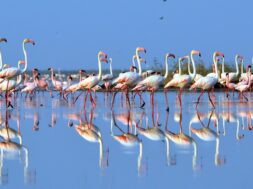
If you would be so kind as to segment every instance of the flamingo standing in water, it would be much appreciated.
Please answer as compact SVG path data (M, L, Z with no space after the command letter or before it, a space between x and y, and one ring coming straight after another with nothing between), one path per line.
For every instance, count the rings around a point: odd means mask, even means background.
M98 75L89 76L89 77L85 79L80 82L79 83L79 89L87 89L89 94L90 94L90 100L93 106L97 105L96 104L92 96L91 92L92 88L96 86L101 81L102 77L102 67L101 62L104 62L108 63L107 56L107 54L105 52L101 51L98 54L98 67L99 71ZM87 98L87 95L86 96Z
M191 83L194 79L196 75L195 60L194 62L193 55L197 55L201 57L201 55L200 51L192 50L191 53L191 59L193 67L193 74L188 75L184 74L186 75L179 75L178 77L174 78L170 81L164 86L165 89L171 87L176 87L180 88L178 96L179 98L180 104L180 108L182 104L181 99L182 89Z
M237 86L236 84L229 82L229 73L226 73L226 81L225 85L227 88L227 98L229 95L228 91L231 90L232 90L234 94L234 91Z
M241 62L243 61L243 57L237 54L236 53L235 60L236 68L236 72L229 72L229 82L236 81L239 75L239 67L238 62L239 58ZM226 82L226 72L224 70L224 60L223 58L222 65L222 70L220 83L223 84Z
M164 82L168 76L168 58L172 58L175 59L175 55L170 53L167 53L165 57L165 75L163 76L156 74L158 75L153 75L149 76L137 84L138 85L131 90L136 91L141 91L147 89L151 91L152 99L152 103L154 103L154 99L153 101L154 95L154 91L156 91L160 86L164 84Z
M204 90L208 90L208 94L209 100L211 103L213 107L215 107L213 102L210 96L209 92L214 86L218 81L218 77L217 61L216 57L219 56L225 57L223 56L225 55L219 52L214 52L213 57L213 61L215 62L214 67L215 65L215 72L216 76L215 77L211 76L206 76L201 78L193 84L190 88L190 90L197 88L203 89L202 90L198 98L197 104L196 105L196 109L199 103L200 99L204 92Z

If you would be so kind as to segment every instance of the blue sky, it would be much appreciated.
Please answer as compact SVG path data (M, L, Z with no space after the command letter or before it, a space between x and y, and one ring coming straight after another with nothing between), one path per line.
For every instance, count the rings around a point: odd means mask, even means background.
M210 63L213 51L218 50L224 52L227 61L233 61L235 53L238 53L244 56L246 64L251 61L252 52L251 51L253 42L252 35L253 31L252 16L252 12L253 2L249 0L240 1L236 0L214 0L210 1L196 0L169 0L165 1L161 0L74 0L71 1L49 0L38 1L30 0L19 1L15 0L1 1L1 25L0 36L5 37L9 40L8 44L1 44L1 49L3 53L4 62L12 65L16 65L19 59L23 59L21 45L23 38L30 37L36 41L36 47L28 47L29 59L29 69L36 67L45 69L51 66L55 68L68 69L97 69L97 52L102 49L109 54L113 59L113 67L120 69L128 68L131 62L131 58L137 46L144 46L147 50L147 67L153 64L154 56L163 61L165 53L170 52L175 53L177 57L183 56L189 53L191 49L197 49L201 51L205 62ZM163 16L163 20L158 19Z

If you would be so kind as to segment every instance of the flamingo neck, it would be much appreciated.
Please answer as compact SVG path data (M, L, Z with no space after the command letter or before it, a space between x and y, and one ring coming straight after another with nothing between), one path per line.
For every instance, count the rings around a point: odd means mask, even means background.
M3 66L2 57L2 52L0 50L0 69L1 71Z
M21 84L22 80L22 78L23 78L21 74L19 75L18 75L17 79L17 83L15 87L17 87Z
M55 80L53 67L51 70L51 79L54 83Z
M188 73L189 75L192 74L191 69L190 62L190 58L188 56L188 63L187 61L188 67Z
M247 76L248 74L248 86L247 84L248 88L249 88L251 84L251 71L249 69Z
M98 75L98 79L101 80L102 76L102 68L101 64L100 57L98 54L98 67L99 71Z
M132 65L135 67L136 66L135 61L135 57L133 55L132 61ZM135 68L134 70L134 72L137 72Z
M244 60L242 58L241 63L241 74L245 73L244 72L244 67L243 69L244 64Z
M236 70L236 76L240 75L239 74L239 70L238 61L238 56L237 54L235 58Z
M164 78L166 79L168 76L168 56L166 54L165 61L165 73Z
M142 71L141 64L138 52L137 48L136 50L136 54L137 60L139 71L138 75L139 74L141 77Z
M224 57L222 58L222 72L224 74L225 73L225 70L224 69L225 60ZM214 61L215 62L215 61ZM214 64L215 64L215 63Z
M179 70L178 74L181 75L182 71L181 70L181 65L182 59L179 59L178 64L179 64L178 67L179 65L179 69L178 72Z
M194 73L190 74L192 80L194 80L194 79L196 75L195 61L193 57L193 55L191 52L191 60L193 68L193 72Z
M214 53L213 56L213 61L215 68L215 70L216 78L219 79L217 66L216 53ZM224 57L223 60L222 64L224 67Z
M28 65L27 57L27 53L25 47L25 43L23 42L22 48L23 46L23 51L25 59L25 66L21 71L21 73L24 73L27 69L27 63ZM19 68L19 65L18 66Z
M82 73L80 71L79 76L79 82L83 81L82 80Z
M112 66L112 58L110 58L110 75L114 76L113 75Z

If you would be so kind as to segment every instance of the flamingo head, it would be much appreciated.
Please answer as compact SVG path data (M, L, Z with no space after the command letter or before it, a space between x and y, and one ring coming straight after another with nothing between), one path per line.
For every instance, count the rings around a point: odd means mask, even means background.
M142 62L146 64L146 60L144 58L140 58L140 62Z
M19 60L18 63L18 65L23 64L25 64L25 61L23 60Z
M226 74L227 78L229 75L228 71Z
M237 56L236 54L237 58L241 60L242 62L244 58L243 57L243 56L237 54Z
M135 70L137 70L137 67L135 66L130 66L130 71L133 72Z
M166 55L169 59L170 57L175 59L175 55L171 53L167 53Z
M73 79L71 75L70 74L67 78L72 81Z
M52 71L53 70L50 66L50 68L48 68L48 71Z
M78 71L80 72L78 73L86 73L86 71L82 69Z
M108 59L106 58L100 58L101 63L102 62L104 62L108 63Z
M10 65L6 64L4 64L3 67L3 69L8 68L10 68Z
M248 71L252 70L251 69L251 65L248 65Z
M142 47L137 47L136 51L139 52L144 51L142 52L146 53L146 49Z
M225 57L223 53L216 51L215 54L217 56L219 56L224 58Z
M32 43L30 44L35 45L35 41L31 40L33 39L25 38L27 39L24 39L23 43L25 44L28 43Z
M182 61L190 59L189 58L189 56L187 55L181 58Z
M5 38L0 38L0 42L7 42L7 39Z
M201 57L201 55L200 51L196 50L192 50L191 53L193 55L199 55L197 56Z
M38 70L39 69L35 68L31 71L36 72L38 72Z
M108 55L104 52L103 51L99 51L98 55L99 57L104 56L105 59L107 59Z

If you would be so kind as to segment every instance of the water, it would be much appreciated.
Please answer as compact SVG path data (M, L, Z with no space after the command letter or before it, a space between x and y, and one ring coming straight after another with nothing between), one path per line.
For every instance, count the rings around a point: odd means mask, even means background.
M183 98L183 105L181 113L175 91L168 92L169 106L169 112L167 109L164 93L156 92L154 106L150 105L148 93L143 93L143 98L146 103L143 109L139 108L141 104L137 95L135 101L131 101L131 108L129 109L124 97L121 103L121 93L117 95L113 112L110 106L111 96L107 97L104 93L97 93L97 103L94 110L88 101L84 111L82 95L74 106L71 102L67 103L56 95L53 99L46 94L39 94L32 99L23 97L18 97L14 104L16 108L5 113L3 102L1 106L2 111L0 122L5 126L5 118L7 113L9 127L17 130L20 124L20 132L22 136L23 148L13 153L1 151L1 185L5 188L127 188L155 188L170 187L183 188L187 187L196 188L222 188L237 187L250 188L251 173L253 153L250 152L253 144L251 128L252 102L243 102L231 94L229 101L223 92L215 92L216 109L213 110L206 96L202 99L197 111L195 107L195 102L199 93L184 93ZM177 145L171 140L164 138L165 131L180 133L180 122L182 126L182 132L191 136L193 140L187 145ZM203 140L194 133L189 131L191 127L197 129L205 128L213 135L204 137L207 141ZM152 128L157 125L156 130L161 136L153 136L152 140L144 133L144 128ZM78 134L76 127L81 122L91 122L98 127L81 127ZM94 143L87 140L87 133L92 134L96 140ZM134 137L136 124L138 135ZM19 138L12 139L19 144ZM133 134L124 136L123 132ZM131 140L125 136L132 136ZM180 141L187 143L187 139ZM115 135L123 135L119 138Z

